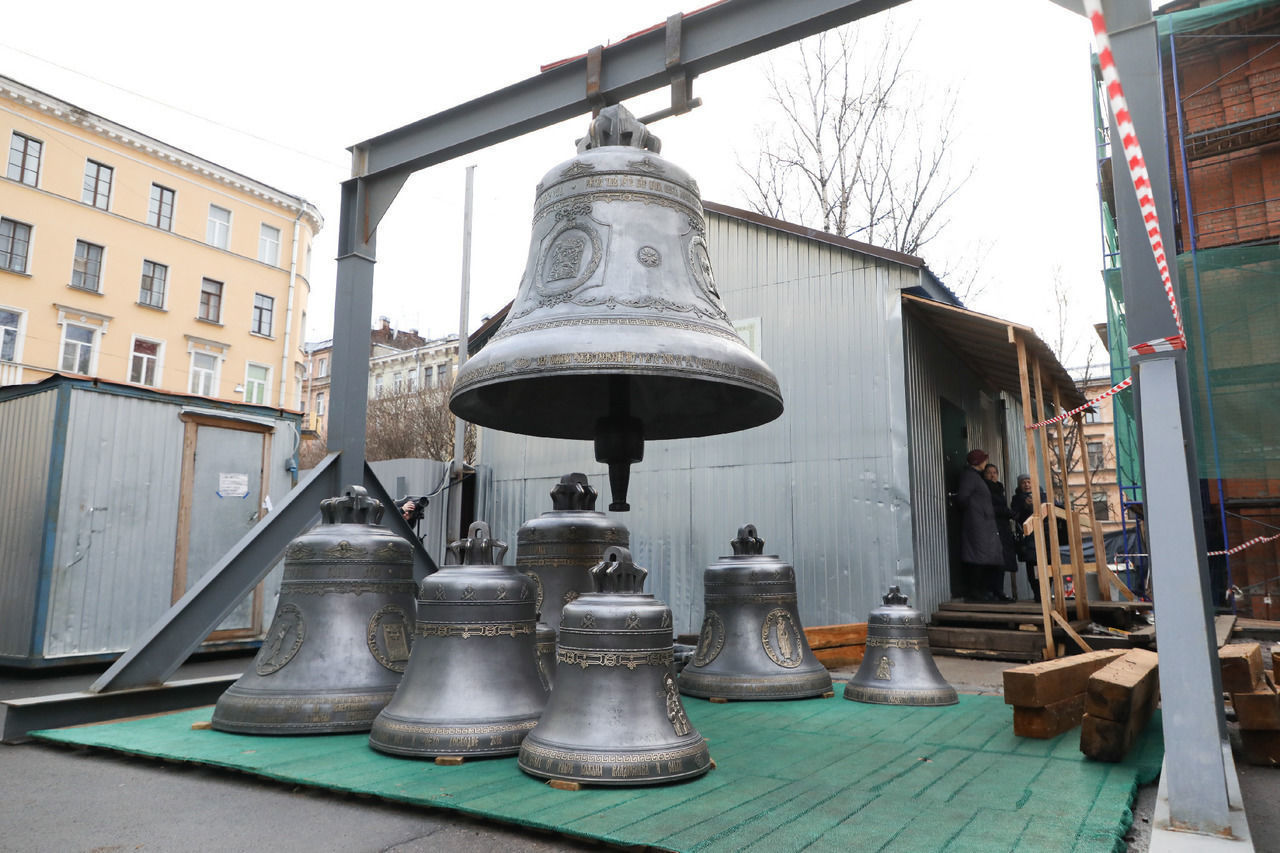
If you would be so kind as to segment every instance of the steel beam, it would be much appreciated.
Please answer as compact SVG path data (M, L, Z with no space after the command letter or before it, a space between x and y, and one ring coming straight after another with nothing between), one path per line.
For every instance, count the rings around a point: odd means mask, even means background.
M1218 836L1231 831L1227 769L1222 752L1225 731L1198 482L1190 414L1185 351L1132 358L1135 378L1157 623L1174 628L1161 634L1162 702L1170 828ZM1146 163L1161 227L1175 227L1165 133L1165 108L1155 26L1147 0L1103 0L1114 57ZM1129 341L1140 342L1176 334L1176 326L1148 240L1147 231L1134 191L1116 191L1122 276ZM1112 155L1124 175L1119 133L1112 115ZM1173 246L1172 230L1162 234L1166 246Z

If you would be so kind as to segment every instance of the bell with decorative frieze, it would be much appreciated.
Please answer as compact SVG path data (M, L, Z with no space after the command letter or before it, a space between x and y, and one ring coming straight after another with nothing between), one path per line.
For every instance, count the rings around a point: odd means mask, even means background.
M218 699L212 718L213 729L247 734L302 734L368 731L378 713L391 700L410 657L415 586L412 573L412 552L409 542L379 525L384 507L358 486L351 486L343 497L321 502L322 522L290 543L285 554L285 567L274 618L251 668Z
M754 524L742 527L731 544L733 555L721 557L704 572L705 608L696 654L679 675L680 691L686 695L714 699L749 700L791 699L833 695L830 674L811 652L799 617L794 567L773 556L763 555L764 540L758 537Z
M393 698L373 723L369 745L382 752L413 757L513 755L526 734L534 727L547 702L548 685L540 675L536 647L536 591L533 579L513 567L500 564L508 546L492 538L487 523L479 520L470 526L467 538L450 544L448 550L453 562L423 580L418 601L414 648L403 680Z
M528 774L542 778L612 786L659 784L699 776L711 768L707 743L687 718L671 668L673 659L672 613L665 604L642 590L647 571L634 565L628 548L609 547L602 561L591 570L592 589L563 607L558 637L555 687L542 718L520 746L519 767Z
M599 563L606 548L613 546L629 547L629 533L624 525L595 509L597 494L584 473L572 473L563 476L550 493L553 509L525 522L517 533L517 568L531 575L538 584L538 606L540 617L553 631L558 626L562 607L591 588L590 569Z
M883 606L876 608L869 614L865 655L855 675L846 685L843 698L866 703L917 706L938 706L957 704L957 691L942 677L930 652L925 618L921 612L910 607L907 596L902 594L898 586L892 586L883 598Z

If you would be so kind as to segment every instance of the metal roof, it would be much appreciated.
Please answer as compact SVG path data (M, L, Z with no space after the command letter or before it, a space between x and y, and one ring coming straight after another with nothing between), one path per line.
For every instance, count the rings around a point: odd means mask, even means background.
M917 316L973 370L996 389L1007 391L1020 399L1021 387L1017 350L1014 341L1014 331L1025 339L1028 359L1038 359L1047 379L1059 389L1062 405L1070 410L1088 401L1077 388L1070 375L1051 350L1031 328L977 312L910 295L902 294L904 308ZM1052 388L1045 387L1045 393L1052 400Z

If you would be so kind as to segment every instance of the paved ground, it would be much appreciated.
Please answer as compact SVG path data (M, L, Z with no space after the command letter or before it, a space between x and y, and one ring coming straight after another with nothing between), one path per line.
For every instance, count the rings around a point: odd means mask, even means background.
M230 772L45 745L0 746L0 851L19 853L217 851L374 851L456 853L505 850L542 851L599 850L600 845L472 821L455 813L407 807L277 784ZM1280 770L1240 766L1239 775L1257 851L1280 851ZM1003 670L1015 664L938 656L936 660L944 677L963 692L1000 694ZM86 687L100 670L91 669L56 675L29 676L0 671L0 699L65 692ZM1150 785L1139 791L1129 851L1146 851L1156 786ZM241 672L249 658L239 656L188 663L176 677L189 678Z

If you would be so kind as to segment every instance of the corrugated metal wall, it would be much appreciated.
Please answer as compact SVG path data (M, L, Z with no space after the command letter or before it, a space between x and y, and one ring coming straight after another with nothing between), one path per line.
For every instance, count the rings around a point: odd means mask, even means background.
M38 581L57 393L55 388L6 401L0 405L0 503L0 655L24 657L30 653L36 592Z
M1004 434L1016 418L1017 431L1008 433L1011 440L1023 441L1021 405L1009 395L982 390L982 383L957 354L940 342L924 322L908 312L905 319L906 389L910 417L911 495L914 523L914 552L921 592L913 605L929 614L951 594L951 570L948 546L946 497L940 409L942 397L965 411L969 448L981 447L1000 465L1007 451ZM1007 449L1016 460L1017 446Z
M396 499L407 496L430 495L447 484L449 463L436 460L406 458L368 463L389 494ZM447 489L430 498L419 529L424 534L423 545L438 565L443 563L448 535L447 524L448 493Z
M620 516L631 531L634 556L651 573L649 589L672 606L678 632L696 631L702 616L702 572L709 562L730 552L728 544L741 524L756 523L767 548L796 565L803 622L815 625L863 621L892 582L915 594L902 349L900 289L919 283L916 269L810 241L730 217L708 214L708 237L718 286L730 315L740 321L760 317L760 353L778 376L787 409L781 418L757 429L711 438L647 443L645 461L634 467L630 491L631 512ZM590 442L551 441L483 429L479 458L493 469L491 521L498 535L513 543L521 522L550 508L549 489L562 474L576 470L588 473L607 506L608 488L604 466L595 463Z

